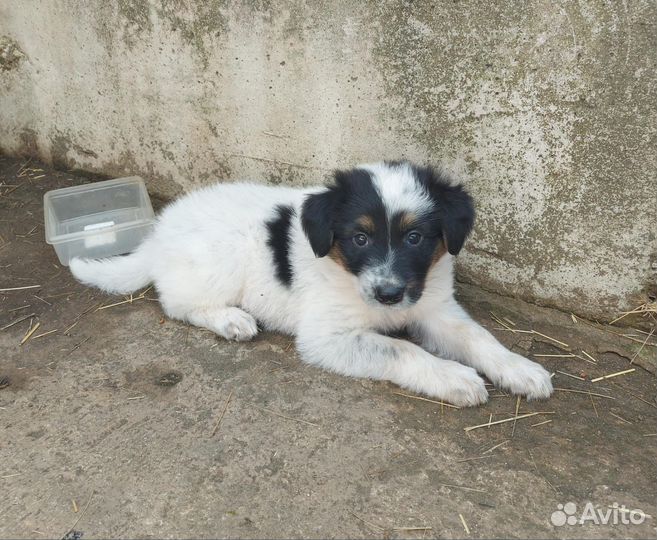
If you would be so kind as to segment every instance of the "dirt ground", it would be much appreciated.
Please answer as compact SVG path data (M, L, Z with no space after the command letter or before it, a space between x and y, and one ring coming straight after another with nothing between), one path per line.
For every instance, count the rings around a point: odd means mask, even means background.
M203 330L164 318L152 290L126 303L76 283L44 240L42 197L47 190L88 181L89 177L54 171L41 164L0 158L0 355L0 536L15 538L91 538L210 537L347 538L654 538L657 512L655 340L636 330L600 325L467 286L459 286L460 298L473 316L515 350L540 361L554 373L555 395L545 402L519 402L518 415L535 412L534 416L467 431L467 427L513 418L518 402L491 387L490 403L473 409L454 409L404 394L392 384L344 378L301 364L289 336L263 333L250 343L228 343ZM574 503L576 519L589 508L586 524L561 524ZM597 382L589 380L635 367L635 371ZM631 516L641 524L628 523L630 513L613 505L642 511ZM604 525L595 512L610 513ZM21 346L22 340L38 322L38 327ZM491 311L511 330L492 320Z

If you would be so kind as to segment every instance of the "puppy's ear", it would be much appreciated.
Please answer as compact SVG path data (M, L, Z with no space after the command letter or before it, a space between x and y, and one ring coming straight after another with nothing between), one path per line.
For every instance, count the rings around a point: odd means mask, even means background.
M317 257L322 257L326 256L332 247L334 234L332 228L333 217L337 201L336 193L334 188L330 188L325 191L318 193L309 195L305 200L302 207L301 218L301 223L305 234L308 239L313 251Z
M475 215L473 201L471 197L461 185L455 186L446 186L442 194L441 205L439 202L439 210L442 226L443 236L448 252L453 255L457 255L461 250L467 237L473 228Z
M463 186L453 184L443 172L429 167L414 167L414 173L419 184L426 189L436 206L442 227L443 238L449 253L456 256L461 250L467 237L473 228L475 216L474 204L472 199Z

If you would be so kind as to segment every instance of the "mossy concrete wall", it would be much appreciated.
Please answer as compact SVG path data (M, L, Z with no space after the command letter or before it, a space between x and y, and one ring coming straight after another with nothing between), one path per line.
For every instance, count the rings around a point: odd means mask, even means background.
M26 0L0 3L0 151L12 155L33 155L62 166L113 175L141 174L153 192L168 196L217 180L249 178L277 184L304 184L323 181L333 168L380 159L410 158L422 162L442 162L469 185L479 206L476 232L460 261L460 277L491 289L594 317L606 317L645 300L655 290L657 195L656 106L657 9L653 0L560 2L556 1L306 2L297 1L123 0Z

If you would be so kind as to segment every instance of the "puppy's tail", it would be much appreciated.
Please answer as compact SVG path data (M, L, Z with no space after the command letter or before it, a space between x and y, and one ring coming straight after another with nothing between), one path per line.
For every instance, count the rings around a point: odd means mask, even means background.
M151 282L151 264L146 247L143 243L134 253L126 256L118 256L105 259L89 259L73 258L70 262L70 269L75 278L85 284L95 286L109 293L118 294L128 294L146 286Z

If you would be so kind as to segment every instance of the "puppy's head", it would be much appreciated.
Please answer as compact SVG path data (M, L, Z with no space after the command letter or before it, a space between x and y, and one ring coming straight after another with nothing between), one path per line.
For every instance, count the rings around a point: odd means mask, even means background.
M328 256L347 271L358 277L360 292L365 301L372 304L405 308L417 302L422 294L426 277L431 267L447 252L453 255L458 254L472 228L474 217L472 199L461 186L454 185L441 173L428 167L418 167L406 162L395 162L364 166L348 171L336 171L334 183L325 190L308 196L304 203L301 218L303 229L317 258Z

